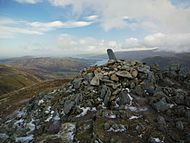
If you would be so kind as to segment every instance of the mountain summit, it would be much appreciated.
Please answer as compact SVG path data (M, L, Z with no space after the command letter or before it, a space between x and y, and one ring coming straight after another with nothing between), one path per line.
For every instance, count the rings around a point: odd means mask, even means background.
M181 75L174 66L169 72L163 72L156 66L148 66L140 61L114 60L109 60L105 65L99 66L93 66L83 69L80 75L61 88L45 93L41 93L33 98L26 106L5 119L1 119L0 134L1 142L7 142L28 143L32 142L49 143L109 143L153 143L190 142L190 98L189 93L190 79L190 75Z

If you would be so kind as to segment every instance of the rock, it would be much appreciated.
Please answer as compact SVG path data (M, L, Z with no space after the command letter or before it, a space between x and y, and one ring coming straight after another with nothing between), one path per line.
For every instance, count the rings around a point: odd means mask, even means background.
M138 67L137 68L139 72L148 73L150 72L150 66L144 65Z
M68 100L66 102L65 100L64 107L64 112L65 114L69 114L69 113L73 107L75 103L75 102Z
M132 79L133 78L131 74L127 71L120 71L116 72L116 75L122 77Z
M168 96L164 93L165 92L160 91L156 92L155 92L153 96L159 98L164 98Z
M54 120L53 123L50 124L48 131L48 133L53 134L55 134L59 132L61 124L59 120Z
M76 131L76 124L75 123L71 123L67 122L69 123L65 123L61 125L61 128L59 133L57 134L61 135L61 138L63 142L68 143L73 143L74 138Z
M135 83L133 82L130 83L130 87L131 89L135 88Z
M99 78L98 78L95 76L94 76L91 81L90 84L94 86L99 86L100 85L100 81Z
M99 72L95 73L95 77L96 77L100 80L105 76L101 73L97 73Z
M153 137L150 137L148 141L148 143L164 143L164 142L160 140L160 139L156 137L157 138Z
M164 97L162 100L161 98L161 100L157 102L152 104L153 108L157 110L159 112L163 112L169 109L170 108L170 104L167 103Z
M79 79L74 79L73 82L72 82L75 89L79 89L81 83L83 79L84 78L77 78Z
M140 85L139 85L135 87L134 92L139 96L140 96L144 95L144 91L141 87Z
M118 130L119 128L119 127L115 122L112 126L112 127L114 130Z
M177 123L176 121L176 128L180 130L183 130L184 129L183 122L182 121L178 121Z
M137 62L135 61L130 61L131 66L135 66Z
M180 89L176 90L176 97L175 95L174 99L177 104L184 104L185 102L185 96L187 96L187 93Z
M109 58L109 60L117 60L115 55L112 49L107 49L107 53Z
M3 143L10 137L8 135L4 133L0 133L0 141Z
M143 126L140 122L136 127L135 129L136 129L139 134L143 132L143 130L145 130L144 124Z
M164 118L165 117L159 116L158 115L157 120L159 125L162 126L166 126L166 122Z
M150 94L154 94L155 93L155 89L154 86L150 86L146 88L146 92Z
M148 75L148 79L150 83L155 83L156 81L153 71L152 73L151 71L147 73Z
M108 130L110 128L110 124L108 123L104 123L104 130Z
M133 69L131 73L131 74L134 78L137 77L138 73L139 72L135 69Z
M88 74L84 74L84 79L90 81L91 81L91 80L93 77L93 73L86 73Z
M107 108L108 106L109 101L110 103L111 92L110 88L107 88L106 95L105 93L104 100L104 104Z
M130 94L126 91L122 91L122 93L121 91L119 95L120 99L120 105L126 105L126 104L130 105L131 101L130 97L127 95Z
M190 133L188 133L185 137L185 143L189 143L190 141Z
M108 88L106 85L103 85L100 92L100 97L103 99L105 96L107 92Z
M186 117L190 122L190 111L189 109L186 113Z
M81 99L82 101L82 95L80 93L75 96L75 101L76 105L78 105L80 101Z
M112 81L119 81L119 78L114 74L110 77Z

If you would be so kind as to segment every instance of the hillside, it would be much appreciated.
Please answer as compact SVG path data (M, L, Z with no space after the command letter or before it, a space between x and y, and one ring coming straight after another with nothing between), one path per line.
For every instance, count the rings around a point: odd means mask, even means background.
M40 94L32 92L32 99L11 115L0 120L0 137L2 142L8 142L27 143L31 142L52 143L75 143L79 142L84 143L167 143L179 142L190 143L190 120L190 75L186 74L182 75L166 73L156 67L151 67L140 61L115 60L110 60L102 66L94 66L83 69L81 73L69 82L49 92L41 92Z
M182 69L185 71L190 71L190 53L179 53L181 54L176 54L168 56L161 56L151 57L143 59L144 62L151 65L151 64L155 64L159 65L160 68L164 70L167 69L168 69L168 65L176 64L180 64Z
M4 65L0 65L0 95L7 93L11 91L19 89L33 84L36 83L40 82L41 80L32 74L30 74L22 69L17 68L10 66Z
M21 57L19 58L15 58L0 60L0 63L11 65L17 67L22 68L42 79L53 79L64 78L73 77L78 74L78 72L84 68L89 66L95 63L95 60L80 59L72 58L57 58L43 57L39 58L29 57Z

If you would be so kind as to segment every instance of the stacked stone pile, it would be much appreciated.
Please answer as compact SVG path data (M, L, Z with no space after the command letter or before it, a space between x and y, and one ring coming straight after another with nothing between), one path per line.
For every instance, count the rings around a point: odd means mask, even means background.
M71 143L75 142L86 143L148 143L168 143L172 142L181 143L186 143L190 142L190 97L188 89L182 88L183 85L174 80L164 77L161 71L155 66L151 67L139 61L113 60L109 60L105 65L99 66L94 66L84 69L79 76L75 78L65 86L49 93L42 93L31 100L28 105L13 114L6 119L1 120L0 133L0 138L1 142L24 142L28 143L32 142L49 143Z

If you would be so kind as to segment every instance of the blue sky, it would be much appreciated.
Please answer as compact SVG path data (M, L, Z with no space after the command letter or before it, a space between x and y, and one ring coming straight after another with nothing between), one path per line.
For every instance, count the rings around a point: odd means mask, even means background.
M83 54L97 54L104 53L107 48L112 48L116 51L156 49L161 50L179 52L189 52L190 50L190 1L188 0L129 0L98 0L94 1L90 0L0 0L0 58L30 55L37 56L73 56Z

